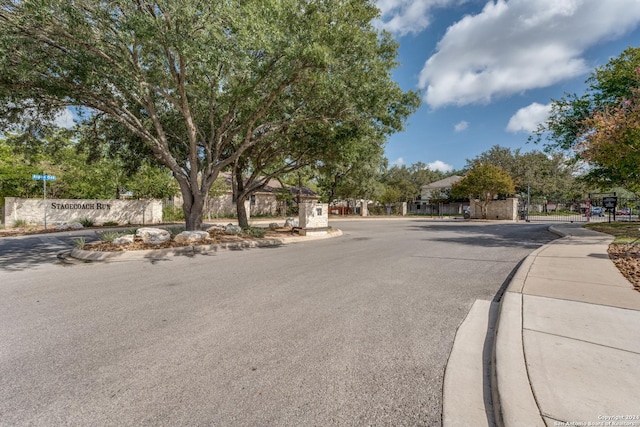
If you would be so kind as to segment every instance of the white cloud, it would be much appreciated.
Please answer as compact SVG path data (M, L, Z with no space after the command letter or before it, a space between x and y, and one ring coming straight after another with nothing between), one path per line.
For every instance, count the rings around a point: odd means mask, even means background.
M430 170L437 171L448 172L452 170L453 170L453 166L449 165L442 161L438 160L435 161L427 164L427 165Z
M381 18L374 23L377 27L391 32L399 36L419 33L429 26L431 22L430 10L436 7L442 7L453 3L457 0L378 0L376 3L381 12Z
M401 166L405 164L403 157L399 157L399 158L392 162L390 163L393 165L397 166Z
M54 120L54 122L58 127L67 128L67 129L72 127L75 125L73 113L66 107L65 110L58 114Z
M544 105L537 103L533 103L528 106L520 109L511 117L506 128L507 131L515 133L520 132L532 132L536 130L538 126L547 120L550 114L551 104Z
M505 96L537 88L546 87L588 72L591 68L581 56L586 49L606 39L614 39L635 28L640 22L640 8L637 0L509 0L497 0L488 2L479 14L465 17L450 27L437 46L437 52L426 61L419 78L419 88L426 89L425 100L433 108L449 105L464 105L474 103L488 103L496 96Z
M454 126L455 133L456 132L461 132L467 129L469 125L470 124L466 121L462 121L458 123Z

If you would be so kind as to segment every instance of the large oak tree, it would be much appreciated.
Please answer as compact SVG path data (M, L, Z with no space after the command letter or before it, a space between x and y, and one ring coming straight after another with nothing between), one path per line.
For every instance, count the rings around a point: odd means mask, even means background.
M379 11L367 0L255 0L251 1L145 0L109 1L87 0L0 0L0 119L7 130L11 123L38 122L34 117L49 118L68 106L79 108L96 129L109 129L125 134L121 140L105 139L122 146L133 157L149 154L170 170L177 181L183 197L187 230L201 227L203 208L210 188L222 170L238 164L242 157L260 153L265 144L278 144L280 162L298 158L301 144L282 144L289 136L357 121L383 135L398 129L418 103L415 93L401 91L390 77L398 47L388 34L376 31L370 24Z

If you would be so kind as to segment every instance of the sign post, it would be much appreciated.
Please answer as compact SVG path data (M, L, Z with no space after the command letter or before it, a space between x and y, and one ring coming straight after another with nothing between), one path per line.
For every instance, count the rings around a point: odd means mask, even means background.
M46 175L43 171L42 175L33 174L32 177L33 180L42 180L43 182L43 190L44 212L44 225L45 231L47 228L47 214L46 191L46 182L50 180L52 181L56 179L57 178L53 175Z
M609 224L611 221L611 212L613 212L614 218L615 221L615 211L617 204L617 198L614 192L614 196L610 197L603 197L603 204L609 213Z

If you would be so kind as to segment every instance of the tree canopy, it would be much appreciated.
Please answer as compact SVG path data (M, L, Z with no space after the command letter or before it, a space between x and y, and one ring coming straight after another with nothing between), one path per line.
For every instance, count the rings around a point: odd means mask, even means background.
M63 131L55 136L44 138L42 145L48 149L37 153L25 152L20 145L22 138L10 136L0 139L0 198L9 196L16 197L37 197L42 195L42 182L32 180L31 175L45 173L57 176L56 180L48 183L46 192L50 198L118 198L123 192L130 192L134 198L165 198L176 193L177 187L171 175L166 168L160 167L144 162L134 171L127 173L118 159L109 158L104 156L94 160L89 160L89 155Z
M200 228L206 195L220 172L268 146L279 146L278 161L285 162L298 158L309 138L290 144L296 135L326 134L345 124L358 125L360 134L387 135L402 128L405 118L418 107L419 97L413 92L403 92L390 77L398 47L389 34L376 31L371 23L379 11L367 0L256 0L243 2L183 0L98 2L91 0L2 0L0 7L0 119L6 127L18 123L28 132L36 135L43 123L68 106L78 107L97 134L105 134L103 140L134 157L150 155L171 171L182 192L187 229Z
M587 180L604 187L622 186L637 193L640 189L640 170L638 166L640 143L638 132L640 125L638 121L638 91L640 87L640 48L630 47L601 67L595 69L587 80L588 88L583 95L567 94L560 99L552 102L551 114L547 122L540 127L535 137L536 142L544 140L548 149L556 149L573 150L577 158L587 161L589 165Z
M472 159L467 161L467 169L471 169L477 163L488 163L501 168L509 174L515 184L515 193L522 196L529 194L533 197L547 197L559 199L564 198L572 198L575 192L580 192L580 187L575 178L578 168L576 164L571 162L559 151L545 153L535 150L523 154L519 148L513 150L509 148L496 145Z
M476 162L473 166L459 182L453 185L451 192L452 197L457 198L479 199L481 205L483 218L487 217L487 206L493 199L500 195L512 195L515 191L515 187L513 181L508 173L500 167L486 162Z

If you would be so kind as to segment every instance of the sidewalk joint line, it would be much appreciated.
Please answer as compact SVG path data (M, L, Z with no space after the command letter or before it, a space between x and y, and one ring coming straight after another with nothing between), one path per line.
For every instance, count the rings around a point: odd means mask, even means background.
M637 352L620 348L598 343L577 338L570 337L549 332L531 329L523 327L523 331L526 330L532 332L563 338L571 340L585 343L601 347L607 348L637 355L640 355L640 352ZM524 339L523 342L524 345Z
M623 310L628 310L638 312L640 309L636 309L604 304L598 304L593 302L572 300L565 298L553 297L541 295L529 294L524 294L524 295L532 297L554 300L566 301L596 306L611 308Z

